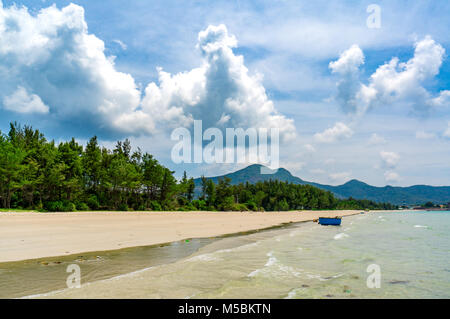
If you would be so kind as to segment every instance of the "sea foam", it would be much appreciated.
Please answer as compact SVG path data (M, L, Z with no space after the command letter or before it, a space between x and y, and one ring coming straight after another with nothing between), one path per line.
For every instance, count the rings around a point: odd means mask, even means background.
M338 233L340 234L336 234L334 237L335 240L343 239L344 238L349 237L349 235L345 233Z

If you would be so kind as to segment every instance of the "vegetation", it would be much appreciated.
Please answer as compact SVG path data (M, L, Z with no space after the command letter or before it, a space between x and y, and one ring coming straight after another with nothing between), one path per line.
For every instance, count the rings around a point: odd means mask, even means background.
M22 127L12 122L8 136L0 132L0 209L35 209L44 211L107 210L235 210L241 211L254 210L331 209L393 209L393 205L376 203L371 201L350 199L346 200L336 199L331 192L319 189L310 185L297 185L292 183L269 180L262 182L231 185L229 177L221 179L216 183L203 177L201 181L201 195L196 197L194 180L185 174L180 181L176 181L172 171L160 164L153 156L138 149L132 153L129 140L118 141L113 151L98 145L97 137L91 138L85 148L74 140L57 144L53 141L47 141L43 134L28 126Z
M280 168L273 174L265 174L261 173L261 165L254 164L240 170L221 176L207 177L216 183L225 177L231 178L231 183L234 184L244 183L248 181L253 184L259 182L268 181L272 179L302 185L308 184L327 191L331 191L334 195L340 198L362 198L381 203L386 202L398 205L403 205L408 206L429 201L442 204L446 203L450 201L450 186L434 186L420 185L405 187L396 187L390 186L378 187L372 186L357 180L353 180L349 181L344 184L336 186L320 184L303 180L298 177L294 176L286 169ZM199 186L201 184L200 178L193 181Z
M398 207L393 205L384 203L378 203L367 200L358 200L351 198L344 200L336 198L332 193L310 185L301 185L275 180L264 181L253 184L248 183L235 185L231 185L231 179L227 177L220 179L217 185L211 180L203 179L206 181L202 186L200 201L204 201L207 207L214 207L220 210L256 210L275 211L298 210L305 209L309 210L334 209L395 209Z
M430 201L428 202L427 202L422 205L418 206L418 208L429 209L449 209L450 207L450 202L446 204L434 204L434 203Z

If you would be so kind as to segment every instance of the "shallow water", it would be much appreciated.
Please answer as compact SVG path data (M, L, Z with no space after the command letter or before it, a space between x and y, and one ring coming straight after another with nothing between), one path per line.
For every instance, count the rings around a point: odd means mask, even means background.
M315 223L300 223L276 229L206 241L180 243L168 253L167 263L162 263L161 252L146 247L153 263L144 265L145 270L111 278L111 270L107 279L84 284L80 289L70 289L42 295L40 297L113 298L450 298L450 212L397 212L393 213L374 213L344 217L340 227L322 226ZM125 257L123 250L106 260L102 267L96 267L96 272L107 273L116 260L121 259L123 264L133 264L132 254ZM381 277L381 288L368 288L367 283L368 274L367 269L370 265L379 265ZM84 264L80 264L82 271L82 283L89 281L89 272ZM65 271L61 279L65 285ZM0 272L0 284L4 274ZM0 291L5 295L2 283Z
M72 264L80 265L82 283L103 280L158 265L170 263L190 255L206 244L212 243L213 239L193 239L186 241L179 241L168 244L139 247L108 251L94 252L58 257L45 258L16 262L0 263L0 298L14 298L45 293L56 290L67 288L66 279L71 274L66 272L67 267Z

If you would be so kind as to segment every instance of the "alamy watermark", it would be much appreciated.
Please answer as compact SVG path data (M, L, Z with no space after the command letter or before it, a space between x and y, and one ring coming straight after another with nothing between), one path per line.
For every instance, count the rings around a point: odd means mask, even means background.
M371 29L377 29L381 28L381 8L379 5L375 4L371 4L367 7L366 12L370 14L367 19L366 22L367 27Z
M371 273L368 277L366 281L367 287L371 289L376 288L380 288L381 286L381 267L376 264L372 264L367 267L366 272Z
M71 273L67 278L66 283L68 288L80 288L81 286L81 269L79 265L75 264L69 264L66 270L67 273Z
M174 129L171 135L171 139L178 142L173 147L171 153L171 158L173 162L177 164L184 163L204 163L211 164L215 163L219 164L228 163L259 163L275 169L279 168L279 128L248 128L244 130L243 128L225 128L225 137L222 130L214 127L203 130L202 124L202 120L195 120L193 128L193 139L190 131L183 127ZM276 170L268 169L262 165L261 170L261 174L273 174Z

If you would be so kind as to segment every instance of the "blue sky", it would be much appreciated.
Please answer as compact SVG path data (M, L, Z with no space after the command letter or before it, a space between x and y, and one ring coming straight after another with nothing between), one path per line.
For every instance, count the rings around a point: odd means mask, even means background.
M92 135L98 135L104 145L113 146L116 139L130 138L134 144L153 154L180 175L185 168L192 176L224 174L245 165L176 165L170 159L170 129L189 124L190 117L212 124L222 115L230 116L229 123L250 127L263 123L268 127L281 126L283 135L296 136L280 145L280 164L302 179L337 185L354 178L376 185L450 184L450 64L448 56L450 49L450 3L441 1L313 1L80 1L37 1L3 1L0 18L0 130L7 131L9 122L14 121L32 125L58 141L74 136L83 143ZM368 29L366 7L373 3L381 7L381 28ZM231 97L240 107L231 111L222 103ZM210 59L219 51L208 50L210 44L221 46L217 64ZM218 66L224 67L223 74L214 69ZM388 65L395 57L399 62Z

